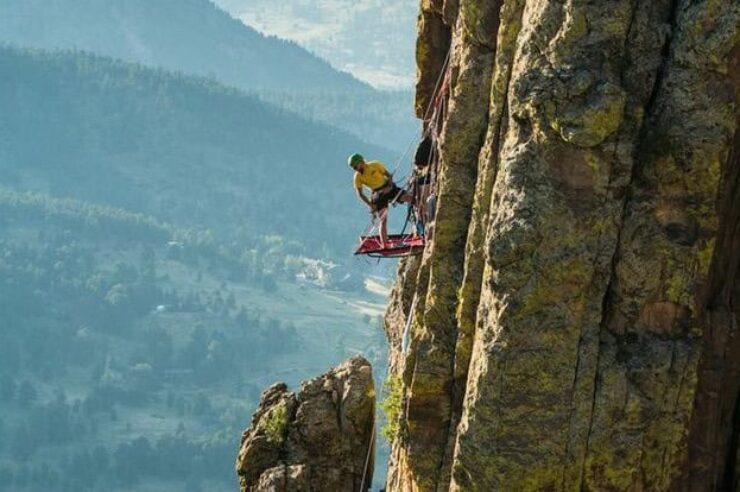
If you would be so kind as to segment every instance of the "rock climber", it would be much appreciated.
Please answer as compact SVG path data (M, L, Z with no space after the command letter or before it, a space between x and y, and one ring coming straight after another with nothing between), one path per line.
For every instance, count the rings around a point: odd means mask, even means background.
M432 222L434 205L433 202L434 197L431 191L432 177L431 179L432 170L435 166L435 161L438 154L433 140L431 136L426 136L419 145L415 153L414 160L414 165L411 182L412 184L411 191L413 195L416 215L416 235L425 235L425 224Z
M354 172L354 185L358 198L368 206L372 214L380 220L379 233L381 247L385 248L388 239L387 232L387 224L388 206L395 202L409 203L413 200L412 196L400 188L393 182L392 175L382 163L377 161L366 162L363 156L359 154L352 154L348 160L348 165ZM370 188L371 192L369 197L365 194L364 187Z

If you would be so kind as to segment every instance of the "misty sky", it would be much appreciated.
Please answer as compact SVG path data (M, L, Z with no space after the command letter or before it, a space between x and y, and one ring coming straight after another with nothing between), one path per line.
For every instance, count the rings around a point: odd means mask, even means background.
M278 2L271 0L214 0L216 4L251 26L263 32L295 41L331 62L336 67L346 71L378 87L389 88L411 88L414 76L414 56L415 22L418 6L418 0L285 0Z

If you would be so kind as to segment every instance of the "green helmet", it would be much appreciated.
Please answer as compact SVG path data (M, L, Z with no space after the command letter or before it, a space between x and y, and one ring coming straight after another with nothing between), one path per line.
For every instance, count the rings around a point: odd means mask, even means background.
M364 162L364 157L360 154L356 153L351 155L348 159L348 166L354 170L356 170L359 165L363 162Z

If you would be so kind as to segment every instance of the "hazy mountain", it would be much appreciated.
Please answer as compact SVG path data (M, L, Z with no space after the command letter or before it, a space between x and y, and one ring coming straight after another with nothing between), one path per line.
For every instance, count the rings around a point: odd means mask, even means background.
M0 138L0 182L24 190L28 189L116 206L152 215L177 224L212 228L224 237L250 233L287 235L312 247L347 252L367 217L353 195L345 156L356 150L385 160L390 152L368 145L347 134L324 125L309 122L239 92L204 79L191 78L84 54L31 52L0 47Z
M335 66L379 87L400 88L411 88L414 76L415 19L418 12L418 0L324 0L320 2L313 0L286 0L279 2L271 0L214 0L217 4L245 22L261 31L295 41L328 60Z
M418 127L413 116L410 92L378 92L346 73L337 71L326 62L292 42L261 34L232 17L207 0L3 0L0 4L0 42L49 50L60 49L84 50L120 59L206 77L254 93L270 102L295 111L306 117L342 128L366 140L399 150L403 149Z
M337 71L324 61L291 42L263 35L239 22L207 0L3 0L0 4L0 41L46 49L74 49L92 51L104 55L204 76L212 76L227 84L243 88L253 88L317 90L367 90L366 86L349 75Z

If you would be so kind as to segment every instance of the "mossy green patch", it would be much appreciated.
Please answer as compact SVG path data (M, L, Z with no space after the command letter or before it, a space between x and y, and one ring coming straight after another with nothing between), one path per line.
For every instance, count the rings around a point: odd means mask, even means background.
M590 276L591 272L579 258L552 265L551 270L548 274L548 278L541 280L535 288L525 297L524 304L519 313L520 319L529 316L541 310L546 306L562 302L574 294L586 284Z
M285 440L288 422L288 414L286 406L284 403L279 403L270 409L262 418L259 424L263 429L269 441L275 444L281 444Z
M577 98L569 101L557 101L554 105L557 109L548 115L551 127L560 134L565 141L581 147L592 147L598 145L617 130L622 121L624 108L626 101L626 95L620 87L608 82L603 82L594 87L585 102Z
M390 376L383 385L383 399L379 405L384 412L385 422L381 429L381 434L387 439L389 443L393 443L398 437L400 433L400 425L399 421L403 405L403 385L402 380L398 377Z
M715 241L715 237L704 243L703 247L699 248L697 259L698 263L697 267L698 269L698 273L703 276L707 276L710 268L712 259L714 253Z

